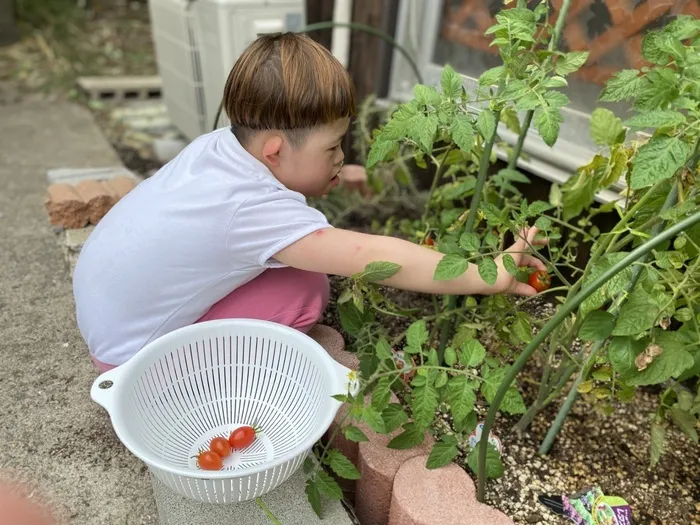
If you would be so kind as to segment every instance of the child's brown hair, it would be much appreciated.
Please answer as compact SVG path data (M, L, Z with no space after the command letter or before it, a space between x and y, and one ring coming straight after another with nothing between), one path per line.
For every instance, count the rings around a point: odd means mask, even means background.
M328 50L307 36L295 33L259 36L241 55L230 72L224 91L224 107L239 141L244 145L255 131L278 129L284 131L294 146L300 145L313 127L333 122L338 119L353 116L355 111L355 91L349 74Z

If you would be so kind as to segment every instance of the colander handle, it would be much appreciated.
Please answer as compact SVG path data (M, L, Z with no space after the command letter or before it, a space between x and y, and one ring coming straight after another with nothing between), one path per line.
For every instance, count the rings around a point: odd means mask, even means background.
M352 396L356 396L360 389L360 384L358 379L351 380L350 375L354 371L336 362L334 362L337 371L339 383L343 386L343 392L349 392Z
M118 379L122 372L122 366L103 373L93 382L91 389L91 398L105 409L111 416L111 411L117 388L118 383Z

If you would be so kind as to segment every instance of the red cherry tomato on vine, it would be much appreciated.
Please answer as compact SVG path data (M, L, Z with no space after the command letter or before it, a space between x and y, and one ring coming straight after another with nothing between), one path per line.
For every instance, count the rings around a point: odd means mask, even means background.
M209 449L216 454L222 458L228 457L231 453L231 446L226 438L221 437L217 437L211 440Z
M201 469L206 470L221 470L223 466L222 458L217 454L211 451L206 451L199 454L198 459L198 463Z
M234 430L229 437L229 444L234 449L243 449L248 447L254 442L256 435L256 430L250 426L243 426Z
M428 246L433 246L435 245L435 241L430 237L427 237L424 242L425 245Z
M548 273L542 270L538 270L529 275L528 284L535 289L538 293L546 290L550 288L551 284L551 279Z

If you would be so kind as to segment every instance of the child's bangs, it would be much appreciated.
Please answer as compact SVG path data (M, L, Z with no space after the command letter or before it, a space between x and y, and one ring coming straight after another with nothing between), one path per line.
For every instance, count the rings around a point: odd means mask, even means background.
M331 53L319 44L313 45L281 46L282 69L289 128L307 128L333 122L339 119L355 116L355 90L349 74Z

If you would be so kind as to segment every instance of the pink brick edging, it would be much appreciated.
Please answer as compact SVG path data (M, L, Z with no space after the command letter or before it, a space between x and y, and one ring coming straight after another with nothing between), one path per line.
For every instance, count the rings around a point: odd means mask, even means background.
M513 525L513 521L499 511L477 501L474 483L467 473L457 465L451 464L440 469L430 470L425 467L430 450L434 442L433 437L427 434L423 445L407 450L394 450L386 447L388 442L403 430L399 429L389 435L382 435L373 431L363 423L354 423L368 436L369 442L358 443L347 440L340 432L336 437L333 445L353 462L362 476L358 481L339 480L347 498L354 504L356 515L362 525ZM318 325L309 332L309 336L322 345L333 359L347 367L355 370L359 368L359 360L354 353L345 351L345 344L341 334L329 326ZM335 420L324 439L328 439L344 416L347 407L341 407ZM392 394L391 403L399 402L397 397Z
M477 501L474 483L467 473L454 463L439 469L430 470L425 467L428 455L415 457L405 462L396 474L389 515L388 525L513 525L513 521L500 511Z
M63 183L55 183L49 186L44 203L51 224L66 229L79 229L91 224L97 224L112 207L138 184L132 177L120 176L112 179L102 180L84 180L74 185Z

